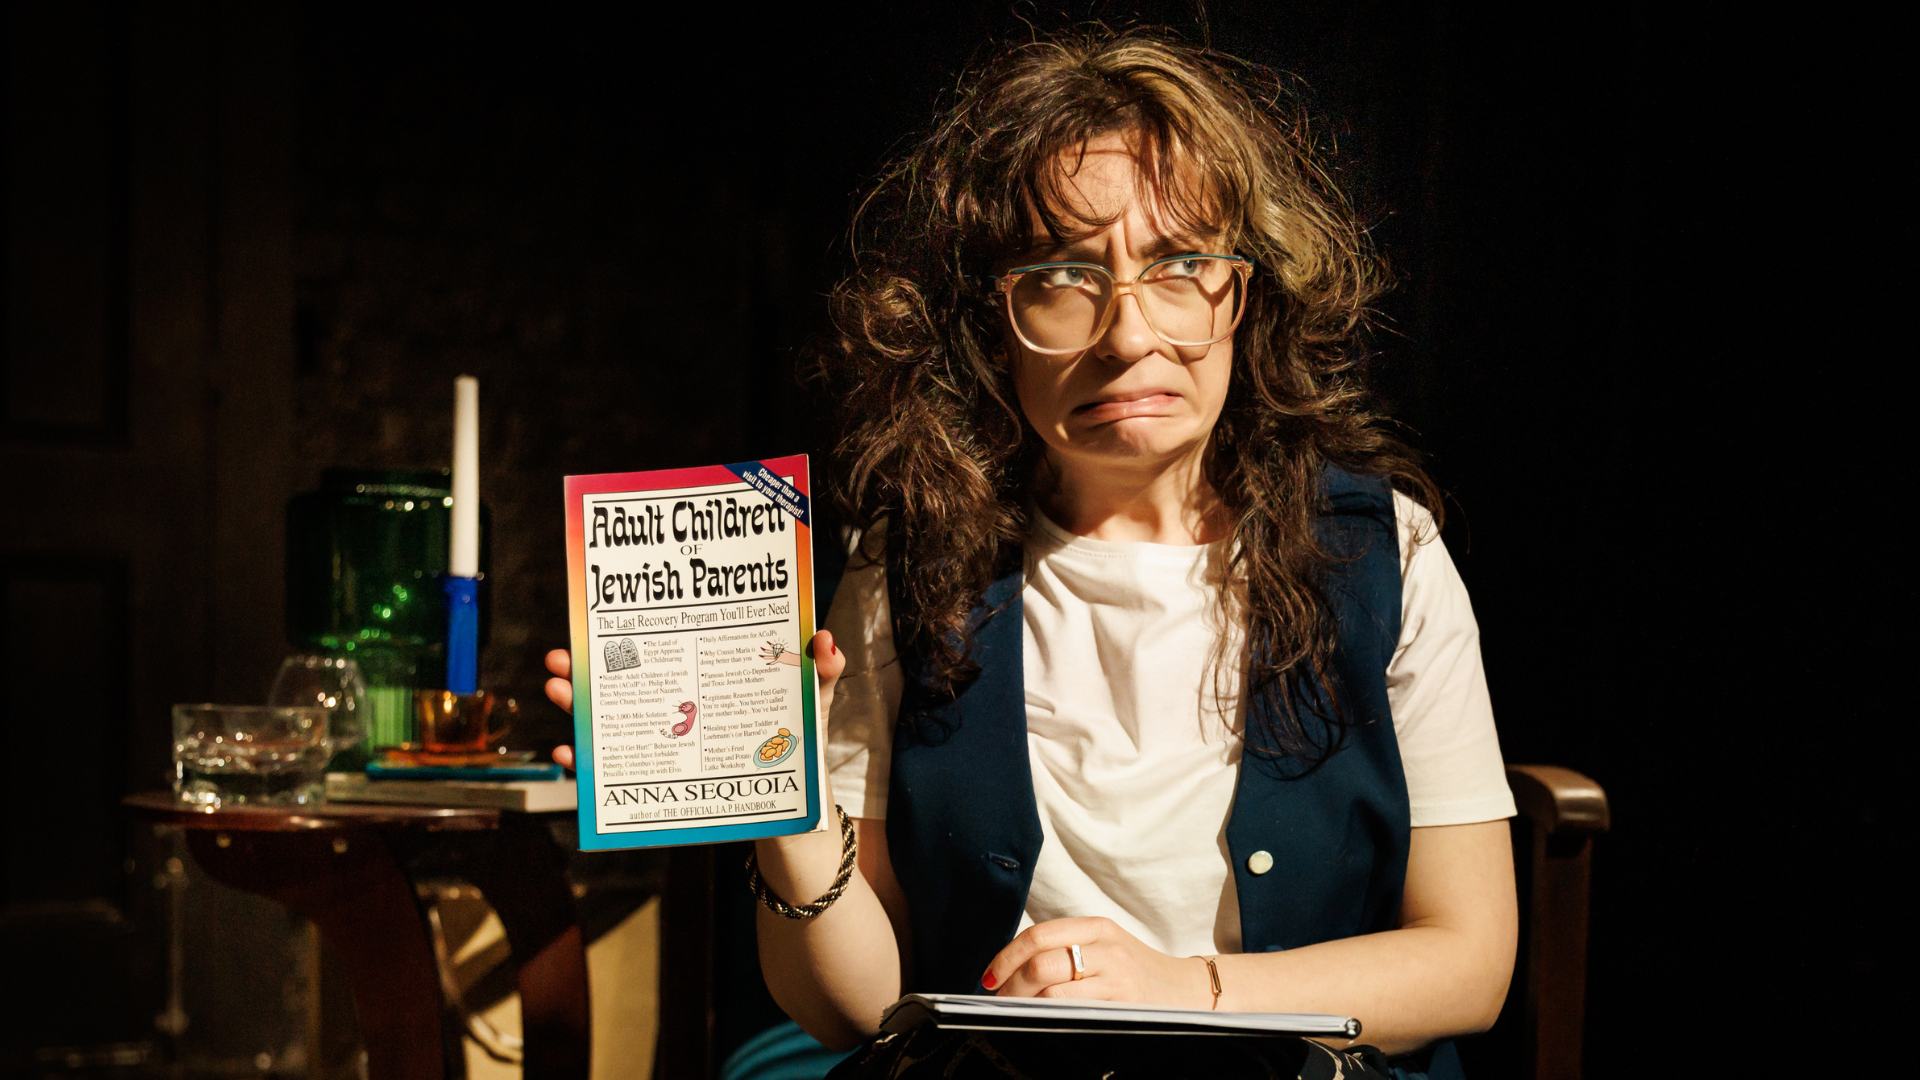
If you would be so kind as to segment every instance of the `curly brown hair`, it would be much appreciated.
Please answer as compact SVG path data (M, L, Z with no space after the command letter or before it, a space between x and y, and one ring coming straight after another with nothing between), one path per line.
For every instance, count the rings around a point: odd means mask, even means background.
M1163 215L1199 234L1216 234L1257 266L1247 311L1235 334L1234 375L1203 466L1233 535L1223 586L1248 622L1250 692L1267 698L1278 727L1265 742L1315 760L1335 747L1312 744L1295 714L1299 678L1312 679L1338 702L1329 674L1335 628L1320 584L1330 560L1314 531L1324 464L1389 479L1439 514L1438 494L1413 455L1370 408L1354 369L1383 274L1363 232L1312 151L1302 112L1278 75L1153 33L1097 31L1015 46L963 79L951 108L883 174L854 220L855 271L831 296L836 332L820 354L821 373L845 413L835 472L839 505L856 528L883 528L897 645L924 689L947 695L978 671L969 657L970 616L992 580L1018 566L1043 445L1017 405L1011 378L1012 351L989 275L1032 245L1030 207L1056 239L1101 222L1066 221L1063 157L1112 132L1128 138Z

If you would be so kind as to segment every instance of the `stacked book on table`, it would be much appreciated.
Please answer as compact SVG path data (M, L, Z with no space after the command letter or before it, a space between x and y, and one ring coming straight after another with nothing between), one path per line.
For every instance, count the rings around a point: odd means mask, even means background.
M339 802L487 808L531 812L573 811L577 809L577 784L556 764L524 764L462 768L439 766L405 767L375 763L368 766L365 772L339 772L327 774L325 792L327 800Z

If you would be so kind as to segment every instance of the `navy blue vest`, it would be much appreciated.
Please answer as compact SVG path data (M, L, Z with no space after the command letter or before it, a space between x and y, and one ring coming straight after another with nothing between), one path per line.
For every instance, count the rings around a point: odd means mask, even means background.
M1248 738L1226 833L1240 909L1243 951L1274 951L1393 928L1403 889L1410 830L1407 789L1386 695L1385 672L1400 635L1401 584L1391 491L1385 482L1328 467L1322 482L1328 508L1316 524L1321 541L1337 559L1322 587L1336 617L1335 680L1341 708L1350 719L1341 750L1311 769L1263 744L1259 698L1249 702ZM923 690L914 658L902 655L907 687L893 748L887 828L892 864L909 902L914 932L913 992L977 993L986 964L1012 939L1022 915L1042 839L1029 764L1023 670L1022 573L995 580L974 615L973 657L981 673L954 696L931 697ZM1326 735L1332 709L1314 680L1296 686L1301 722L1310 736ZM1434 1078L1458 1072L1450 1048L1432 1061ZM1271 855L1271 870L1256 875L1248 862L1257 851ZM1427 1071L1423 1053L1411 1072Z

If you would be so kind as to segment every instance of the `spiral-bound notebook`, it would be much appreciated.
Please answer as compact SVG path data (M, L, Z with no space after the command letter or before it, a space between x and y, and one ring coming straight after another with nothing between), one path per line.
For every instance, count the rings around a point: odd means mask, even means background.
M1058 1033L1238 1035L1275 1035L1355 1039L1361 1034L1361 1022L1351 1017L1323 1014L1265 1013L1237 1013L1097 1001L940 994L911 994L897 1001L882 1015L882 1032L904 1032L928 1025L943 1029Z

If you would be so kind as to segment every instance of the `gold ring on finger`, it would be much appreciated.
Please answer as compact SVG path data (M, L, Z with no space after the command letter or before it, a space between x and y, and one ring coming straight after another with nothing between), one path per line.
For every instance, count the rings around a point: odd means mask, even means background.
M1086 977L1084 961L1080 945L1076 944L1068 947L1072 968L1071 981L1080 981Z

